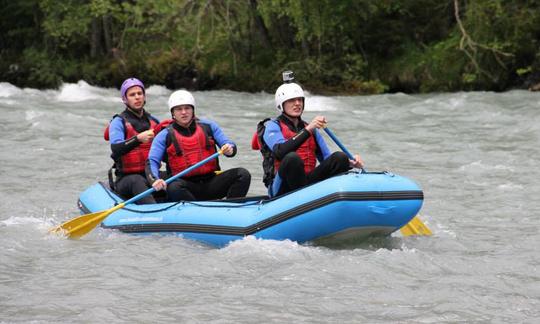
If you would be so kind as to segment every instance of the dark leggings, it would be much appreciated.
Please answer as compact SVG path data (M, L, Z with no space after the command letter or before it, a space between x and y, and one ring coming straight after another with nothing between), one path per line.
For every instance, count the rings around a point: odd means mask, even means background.
M245 168L234 168L225 171L217 175L202 180L194 181L190 181L190 179L178 179L168 184L167 188L168 200L174 202L183 200L187 201L220 199L224 197L233 198L244 197L247 193L249 189L251 181L251 175Z
M133 197L145 191L150 188L145 177L140 174L127 174L118 179L115 185L115 191L124 199L128 199ZM151 193L135 202L137 204L146 204L157 203Z
M296 152L287 153L280 164L278 172L282 182L276 195L281 195L288 192L302 187L311 184L321 181L338 174L349 170L349 160L346 154L338 151L332 154L318 165L313 171L306 175L304 168L304 162Z

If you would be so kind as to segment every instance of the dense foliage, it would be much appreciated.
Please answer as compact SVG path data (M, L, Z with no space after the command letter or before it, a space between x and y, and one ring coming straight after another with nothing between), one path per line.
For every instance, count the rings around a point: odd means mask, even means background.
M540 55L540 5L538 1L466 0L379 0L156 0L148 1L126 0L1 0L0 79L21 86L44 88L82 79L100 86L118 86L127 76L136 76L150 84L163 84L170 88L207 89L223 88L247 91L273 90L280 82L280 72L286 69L294 70L299 81L310 90L322 93L379 93L389 91L419 92L469 90L503 90L513 87L525 87L539 79Z

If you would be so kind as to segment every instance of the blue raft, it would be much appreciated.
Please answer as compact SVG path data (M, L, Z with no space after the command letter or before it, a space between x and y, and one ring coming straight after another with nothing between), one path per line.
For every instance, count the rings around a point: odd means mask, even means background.
M317 244L334 243L345 240L358 239L374 235L389 235L409 222L419 211L423 202L423 192L414 182L404 177L386 172L379 173L375 172L363 173L351 171L272 199L263 196L229 200L165 203L142 205L130 204L108 216L101 225L103 228L119 230L126 233L139 234L151 234L155 233L180 236L220 247L249 235L263 239L283 240L287 239L301 243L311 241ZM100 182L86 189L80 196L79 207L83 213L91 213L109 209L123 200Z

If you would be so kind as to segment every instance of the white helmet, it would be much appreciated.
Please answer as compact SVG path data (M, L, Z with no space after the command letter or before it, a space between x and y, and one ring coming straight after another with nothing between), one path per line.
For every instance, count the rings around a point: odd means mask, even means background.
M191 105L195 110L195 100L191 93L185 90L177 90L171 94L168 100L168 106L170 110L175 107L181 105Z
M280 86L276 91L275 96L275 101L276 107L280 112L283 111L283 103L288 100L295 98L301 98L304 100L305 98L303 89L296 83L285 83Z

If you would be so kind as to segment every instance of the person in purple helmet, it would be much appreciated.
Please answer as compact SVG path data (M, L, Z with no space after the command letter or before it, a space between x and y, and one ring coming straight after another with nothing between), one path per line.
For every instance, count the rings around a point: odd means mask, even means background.
M104 135L110 142L112 152L111 157L114 161L114 166L116 179L112 180L112 168L109 172L109 182L113 188L122 198L128 199L151 188L145 176L145 162L149 153L154 134L160 121L143 109L146 102L144 83L135 78L128 78L122 83L120 91L122 100L125 105L125 110L119 114L115 115L109 125ZM150 195L139 200L138 204L156 203L154 196Z

